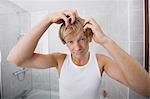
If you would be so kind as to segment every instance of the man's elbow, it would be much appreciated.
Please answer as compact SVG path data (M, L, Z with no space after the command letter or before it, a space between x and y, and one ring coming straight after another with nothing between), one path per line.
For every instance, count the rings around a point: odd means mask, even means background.
M7 57L7 61L10 63L15 64L15 65L20 67L21 66L21 62L14 58L8 55Z

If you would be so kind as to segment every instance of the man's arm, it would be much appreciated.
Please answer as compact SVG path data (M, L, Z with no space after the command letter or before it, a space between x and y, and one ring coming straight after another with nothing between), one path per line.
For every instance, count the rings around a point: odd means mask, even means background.
M85 23L84 29L85 31L88 27L89 28L92 30L93 34L93 38L95 42L101 45L109 52L113 59L113 60L107 57L103 57L104 63L105 61L104 70L108 75L114 79L115 79L121 82L138 93L142 95L149 96L150 96L150 77L147 72L143 69L140 63L128 54L122 49L113 41L106 36L103 32L99 25L98 25L94 19L88 19L90 20L86 20Z
M147 72L143 69L140 63L128 54L123 50L113 41L109 39L108 42L103 44L103 45L111 55L113 58L113 62L111 61L106 63L105 67L104 65L104 70L111 76L116 79L121 81L127 85L128 87L132 89L138 93L142 95L149 96L150 96L150 77ZM112 64L109 63L114 63ZM123 77L120 77L121 76Z
M63 22L67 25L69 20L68 19L68 15L71 18L72 24L75 20L75 16L76 18L77 12L74 10L70 11L68 10L64 10L66 11L61 11L53 13L51 13L44 17L44 19L36 26L31 30L31 32L25 34L13 48L10 52L7 58L8 61L22 67L26 66L36 68L47 68L49 66L57 66L58 62L57 61L57 57L54 56L59 56L55 54L41 55L43 54L34 53L34 51L41 37L51 24L54 23L59 24ZM46 67L43 67L44 66Z
M20 66L23 64L24 64L25 61L28 61L32 59L37 56L35 52L34 54L34 51L37 45L39 40L44 33L51 24L51 23L48 17L46 16L40 23L31 30L31 32L25 34L17 43L10 52L7 58L8 61L17 65ZM39 56L41 56L40 54Z

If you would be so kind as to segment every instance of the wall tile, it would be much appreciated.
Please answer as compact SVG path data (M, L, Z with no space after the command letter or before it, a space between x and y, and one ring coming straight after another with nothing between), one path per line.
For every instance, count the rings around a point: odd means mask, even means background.
M142 64L143 64L144 59L143 61L144 57L143 59L144 55L143 57L144 54L143 51L144 53L143 48L143 42L130 42L130 54Z
M13 98L20 94L21 93L25 90L30 90L31 88L31 71L29 70L26 74L25 79L22 81L18 81L18 80L12 73L22 68L15 67L17 66L9 63L8 63L6 59L9 52L14 45L17 41L17 34L19 33L18 28L19 20L19 16L14 12L15 13L7 14L2 14L0 18L2 18L1 21L0 26L4 28L1 28L1 36L0 38L2 39L1 43L2 57L2 79L3 91L3 95L4 97ZM28 23L26 22L26 25L24 25L25 27ZM9 7L11 8L10 6L6 6L9 8ZM27 12L26 14L28 15ZM25 17L28 18L30 17Z
M49 86L50 82L50 74L48 73L50 73L49 69L32 69L32 81L33 89L49 90L50 90L50 84Z
M144 30L144 26L143 19L144 21L143 16L143 10L138 10L136 11L130 11L130 41L141 41L142 43L143 40L143 38L144 34L143 36Z

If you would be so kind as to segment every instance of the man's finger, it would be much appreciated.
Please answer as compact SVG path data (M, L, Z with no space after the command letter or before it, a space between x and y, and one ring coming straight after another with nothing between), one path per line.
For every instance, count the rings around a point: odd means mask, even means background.
M67 16L67 17L71 24L73 24L73 23L75 20L75 14L74 16L73 12L66 10L68 11L64 11L64 15ZM70 20L70 18L71 18L71 19Z
M88 28L92 30L93 26L90 24L86 24L83 29L84 29L84 31L85 33L87 28Z
M64 15L63 15L60 17L64 20L66 28L69 24L69 22L67 21L69 21L67 17Z
M79 16L78 13L76 9L72 9L72 11L76 18L80 17Z

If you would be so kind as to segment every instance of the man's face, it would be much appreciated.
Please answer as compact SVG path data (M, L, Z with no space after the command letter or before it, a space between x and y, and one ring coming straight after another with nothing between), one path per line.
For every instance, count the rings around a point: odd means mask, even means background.
M66 37L65 42L66 40L66 44L73 56L79 59L86 55L89 49L89 43L88 38L83 34L85 33L80 33L78 34L73 35L70 37Z

